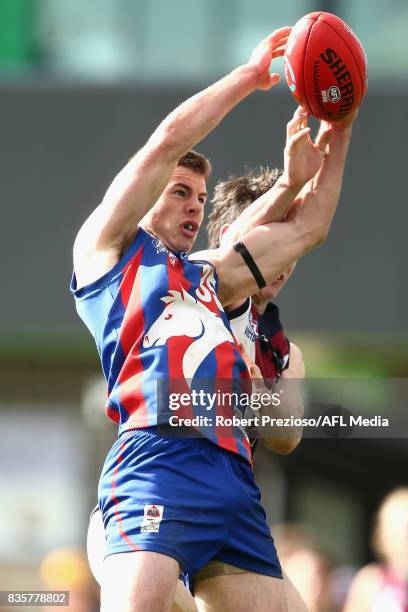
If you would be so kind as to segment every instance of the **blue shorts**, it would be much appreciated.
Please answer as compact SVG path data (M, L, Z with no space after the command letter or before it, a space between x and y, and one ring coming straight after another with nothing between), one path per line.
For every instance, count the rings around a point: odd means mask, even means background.
M154 427L124 432L114 444L107 456L99 483L99 505L103 518L107 540L106 555L141 550L159 552L176 559L183 570L192 576L211 560L215 559L252 572L282 578L281 567L260 500L260 492L254 481L252 468L245 459L215 445L206 439L166 438L158 435Z

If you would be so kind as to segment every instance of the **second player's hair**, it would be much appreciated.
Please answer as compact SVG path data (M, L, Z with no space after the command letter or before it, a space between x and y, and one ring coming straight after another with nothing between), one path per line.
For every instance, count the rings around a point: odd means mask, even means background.
M185 155L180 158L177 163L177 166L185 167L199 174L204 176L205 179L208 179L211 172L212 168L211 162L203 155L193 150L189 150Z
M218 248L220 242L219 238L221 228L226 224L230 224L238 217L241 212L262 195L271 188L282 174L282 170L275 168L261 167L257 170L251 170L248 174L238 177L232 177L227 180L218 182L215 187L212 202L212 209L208 221L207 227L209 248Z

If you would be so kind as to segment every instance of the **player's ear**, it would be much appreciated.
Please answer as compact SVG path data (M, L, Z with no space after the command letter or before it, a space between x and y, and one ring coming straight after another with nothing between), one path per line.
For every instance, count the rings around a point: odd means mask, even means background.
M231 224L223 224L221 228L219 234L219 239L220 243L222 242L223 238L228 230L230 228Z

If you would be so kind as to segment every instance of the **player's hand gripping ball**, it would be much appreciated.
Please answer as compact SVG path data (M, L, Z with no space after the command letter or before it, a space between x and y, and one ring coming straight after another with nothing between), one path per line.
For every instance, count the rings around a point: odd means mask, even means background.
M335 15L325 12L313 12L300 19L293 28L287 42L285 56L285 74L288 85L297 102L317 118L333 122L341 119L354 110L360 105L367 89L367 63L364 50L360 42L347 24Z

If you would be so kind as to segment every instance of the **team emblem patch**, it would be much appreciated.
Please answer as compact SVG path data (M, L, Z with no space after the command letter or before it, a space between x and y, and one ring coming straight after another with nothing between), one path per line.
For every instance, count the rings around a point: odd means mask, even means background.
M157 238L152 238L152 243L155 249L157 254L163 252L167 253L168 256L171 264L174 266L177 260L177 259L173 252L169 251L161 240Z
M141 527L141 533L157 533L159 530L161 521L163 516L164 506L160 505L150 504L145 504L144 509L144 515Z

